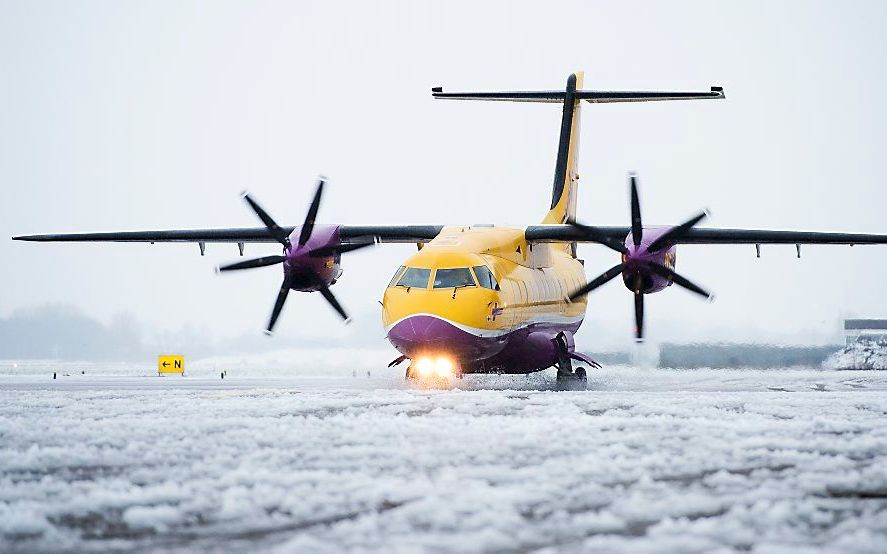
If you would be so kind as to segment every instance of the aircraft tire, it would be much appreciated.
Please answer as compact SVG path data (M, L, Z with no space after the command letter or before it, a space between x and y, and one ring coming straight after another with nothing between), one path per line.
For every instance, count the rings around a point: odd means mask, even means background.
M585 368L580 366L575 369L575 374L576 378L584 381L587 380L587 374Z

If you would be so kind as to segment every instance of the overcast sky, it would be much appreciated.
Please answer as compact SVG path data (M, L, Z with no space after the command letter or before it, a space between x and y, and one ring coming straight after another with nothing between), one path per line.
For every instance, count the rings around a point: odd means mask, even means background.
M639 171L645 223L676 224L706 206L714 213L707 226L887 233L883 160L887 140L885 3L881 2L325 2L176 2L0 2L0 236L47 232L250 226L259 224L238 195L247 188L282 223L300 223L320 172L330 177L319 220L332 223L537 223L549 204L560 116L556 105L433 102L429 89L559 89L572 70L585 69L585 88L707 90L710 85L724 86L727 100L582 106L580 218L593 225L628 225L627 171ZM0 240L0 316L48 303L68 303L105 322L126 311L152 329L168 331L188 326L219 337L262 332L282 278L277 267L217 277L214 266L237 259L236 245L209 245L203 258L196 245L32 244ZM711 305L676 287L647 298L648 329L651 340L825 341L836 338L842 316L887 316L887 247L806 247L797 261L793 247L765 247L758 261L751 246L685 246L678 251L678 270L718 294ZM376 332L383 346L378 300L395 267L416 248L391 244L345 257L343 278L333 289L360 324L347 331L318 295L292 295L278 327L281 336ZM578 344L592 351L631 340L633 324L630 294L617 280L593 294ZM583 246L589 278L617 262L615 253L598 246ZM247 246L248 257L277 252L273 245Z

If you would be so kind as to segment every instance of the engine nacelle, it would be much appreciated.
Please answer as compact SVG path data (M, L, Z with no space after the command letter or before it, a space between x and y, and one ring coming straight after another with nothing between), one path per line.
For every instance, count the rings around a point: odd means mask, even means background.
M676 245L650 252L649 245L669 230L669 227L655 227L653 228L644 228L643 235L640 245L635 246L631 232L624 242L628 252L622 255L623 270L622 275L625 286L633 292L648 294L661 291L673 284L673 280L650 270L650 265L654 264L662 266L670 270L674 270L676 266Z
M302 227L298 225L290 235L290 246L284 249L285 260L283 264L284 271L290 281L292 290L307 291L316 291L335 282L343 273L340 267L341 253L334 250L341 245L338 225L314 225L310 236L304 245L299 245L298 241Z

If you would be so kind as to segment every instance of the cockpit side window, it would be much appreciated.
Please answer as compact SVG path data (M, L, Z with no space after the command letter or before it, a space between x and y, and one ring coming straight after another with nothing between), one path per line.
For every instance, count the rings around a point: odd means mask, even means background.
M468 268L437 269L435 275L433 289L443 288L468 287L472 287L476 286L473 278Z
M396 286L423 288L427 289L431 273L431 269L408 267L398 281Z
M388 288L395 286L395 284L403 271L405 267L406 266L400 266L396 271L389 283Z
M490 270L485 266L474 266L473 270L481 287L493 290L500 290L498 283Z

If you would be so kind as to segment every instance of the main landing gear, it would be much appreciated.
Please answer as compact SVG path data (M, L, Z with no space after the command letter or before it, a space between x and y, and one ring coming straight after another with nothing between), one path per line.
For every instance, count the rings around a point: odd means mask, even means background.
M573 369L572 364L572 360L569 354L565 333L561 332L555 338L551 339L557 354L557 384L559 390L586 390L587 380L586 368L580 366Z

